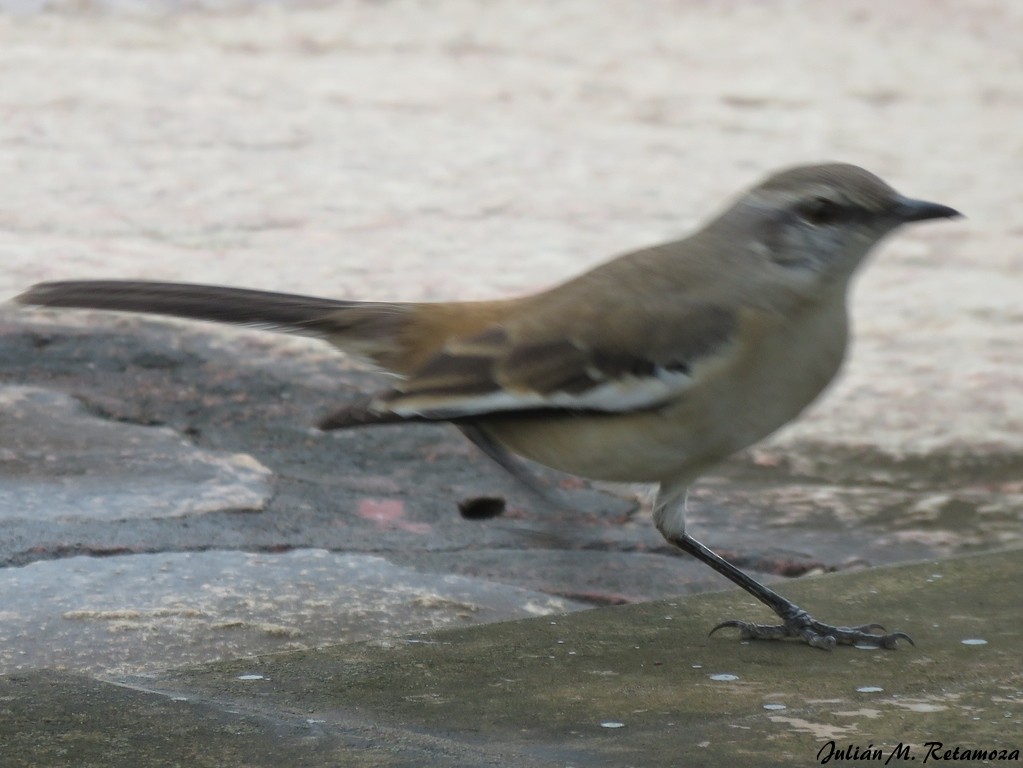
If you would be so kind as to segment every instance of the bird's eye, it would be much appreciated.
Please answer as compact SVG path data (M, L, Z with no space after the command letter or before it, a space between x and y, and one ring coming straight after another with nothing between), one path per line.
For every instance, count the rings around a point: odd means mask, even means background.
M842 217L844 209L840 204L826 197L816 197L802 203L798 209L799 216L810 224L816 226L821 226L834 223Z

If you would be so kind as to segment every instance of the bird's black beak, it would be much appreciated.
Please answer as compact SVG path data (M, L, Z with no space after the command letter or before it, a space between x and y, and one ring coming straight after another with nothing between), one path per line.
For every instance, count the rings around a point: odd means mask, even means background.
M942 218L957 218L963 216L960 212L950 207L936 203L903 197L899 197L891 209L893 214L900 222L908 222L921 221Z

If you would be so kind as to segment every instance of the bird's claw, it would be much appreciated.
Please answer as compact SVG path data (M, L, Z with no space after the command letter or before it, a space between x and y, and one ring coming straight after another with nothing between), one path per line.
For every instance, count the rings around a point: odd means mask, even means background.
M896 649L898 640L904 640L915 646L910 636L903 632L887 633L882 625L874 623L853 627L837 627L821 623L801 611L800 614L779 625L762 625L740 620L731 620L720 623L711 630L710 635L723 628L736 628L740 630L740 640L778 640L790 638L799 638L812 647L828 650L832 649L838 644L854 645L859 644L869 645L887 649Z

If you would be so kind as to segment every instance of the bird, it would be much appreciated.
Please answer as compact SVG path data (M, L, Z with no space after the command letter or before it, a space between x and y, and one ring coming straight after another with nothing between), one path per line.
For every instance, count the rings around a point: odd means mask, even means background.
M789 168L773 173L735 198L701 228L684 238L625 253L561 284L533 294L487 301L399 302L320 298L222 286L126 280L84 280L38 283L14 299L24 305L138 312L260 327L316 337L391 374L390 384L327 413L318 427L331 430L410 422L450 422L503 467L528 483L529 473L521 458L591 480L657 484L651 517L665 540L718 572L774 611L780 624L727 619L711 629L735 628L745 640L794 640L826 650L841 644L864 644L893 649L910 635L873 624L846 626L823 623L694 539L686 528L686 492L692 483L725 458L756 443L797 417L834 379L844 360L849 334L848 294L852 278L877 243L904 224L961 216L949 206L903 196L876 175L852 164L830 162Z

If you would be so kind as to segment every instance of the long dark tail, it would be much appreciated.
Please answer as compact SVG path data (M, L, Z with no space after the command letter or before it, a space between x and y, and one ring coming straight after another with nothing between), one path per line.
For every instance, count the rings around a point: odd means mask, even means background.
M209 285L139 281L104 281L85 280L42 283L34 286L14 299L20 303L35 306L92 309L145 313L258 327L323 338L338 347L389 370L401 371L403 359L399 338L416 305L399 303L359 302Z
M51 307L82 308L147 313L227 323L277 328L299 333L326 334L337 330L335 322L328 322L332 313L354 306L356 302L226 287L194 284L138 281L67 281L37 284L14 299L23 304Z

